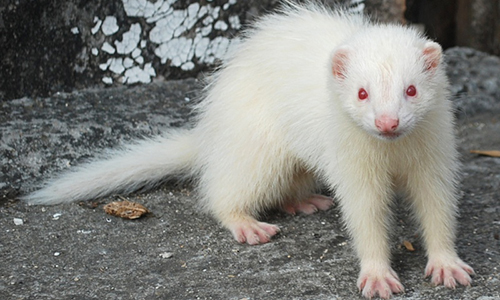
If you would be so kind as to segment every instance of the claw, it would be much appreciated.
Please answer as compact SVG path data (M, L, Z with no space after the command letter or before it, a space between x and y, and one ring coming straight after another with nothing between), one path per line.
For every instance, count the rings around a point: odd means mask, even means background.
M378 269L374 268L368 268L361 272L360 276L358 280L358 287L361 292L363 296L369 299L378 295L379 297L384 299L388 299L394 294L404 292L404 287L400 282L398 276L393 269L389 267L387 268Z
M308 215L315 213L320 210L324 211L332 207L334 203L332 198L320 195L314 194L309 198L304 201L297 203L289 204L284 207L285 212L290 213L288 214L294 215L298 212L303 213Z
M262 244L270 242L271 238L279 232L281 231L278 226L270 224L264 222L260 222L252 218L248 217L239 221L235 221L228 225L226 225L232 233L234 238L240 243L246 243L250 245L255 245Z
M472 280L470 275L474 275L475 274L473 269L457 257L453 258L439 259L429 259L426 269L425 273L427 277L431 276L431 280L432 284L437 285L443 285L449 288L456 289L457 282L464 286L468 286L471 284Z

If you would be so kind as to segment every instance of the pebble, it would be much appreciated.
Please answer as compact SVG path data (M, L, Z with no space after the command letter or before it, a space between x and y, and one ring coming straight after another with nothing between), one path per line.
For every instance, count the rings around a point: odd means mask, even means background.
M161 252L159 256L162 258L167 259L173 257L173 253L169 252L163 252L162 254Z

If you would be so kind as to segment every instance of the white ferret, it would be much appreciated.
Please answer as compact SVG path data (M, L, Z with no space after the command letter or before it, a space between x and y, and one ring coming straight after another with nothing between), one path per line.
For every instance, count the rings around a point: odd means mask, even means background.
M403 292L403 287L391 266L388 228L390 224L389 208L395 192L404 192L420 223L428 257L426 272L434 284L453 288L457 284L470 285L472 268L460 260L454 248L455 217L457 209L457 154L453 129L453 116L440 46L422 36L416 31L402 26L373 24L361 16L327 9L316 5L300 5L287 3L281 12L263 17L248 31L243 41L215 75L212 83L207 87L205 98L197 108L200 116L192 129L172 130L161 136L124 147L103 159L84 164L47 183L44 188L24 197L31 204L50 204L95 198L118 192L128 192L156 183L169 176L196 177L202 205L233 234L238 243L264 244L280 230L277 226L257 221L259 212L278 206L291 213L300 212L308 213L329 209L333 199L316 194L319 181L334 190L360 260L361 271L357 282L364 296L388 298L393 293Z

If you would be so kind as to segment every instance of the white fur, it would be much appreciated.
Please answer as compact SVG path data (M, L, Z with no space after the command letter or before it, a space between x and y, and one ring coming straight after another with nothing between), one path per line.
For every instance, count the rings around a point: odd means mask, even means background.
M471 268L459 260L454 248L454 236L456 205L456 174L458 166L453 129L453 116L448 91L448 84L441 61L441 48L415 31L401 26L372 24L360 16L339 12L332 12L318 6L287 4L282 12L263 17L246 34L246 38L216 74L207 89L204 101L197 107L199 118L196 126L189 131L173 132L156 139L144 141L115 153L104 160L99 160L75 169L51 182L43 189L25 197L30 203L49 204L100 197L113 192L130 191L169 176L185 173L198 176L198 190L202 205L233 233L237 240L251 244L267 242L279 229L275 226L257 221L258 214L269 208L290 205L298 209L302 200L312 208L319 207L316 195L307 200L317 190L317 182L322 182L335 191L361 263L361 272L358 284L367 298L377 295L385 298L404 289L390 266L390 249L387 229L390 225L389 207L395 191L404 191L421 225L429 259L427 270L434 283L453 287L456 280L465 285L470 283ZM383 116L398 118L399 124L394 136L383 136L374 123ZM414 85L418 91L415 97L405 96L408 85ZM357 94L361 87L370 95L366 101L360 101Z

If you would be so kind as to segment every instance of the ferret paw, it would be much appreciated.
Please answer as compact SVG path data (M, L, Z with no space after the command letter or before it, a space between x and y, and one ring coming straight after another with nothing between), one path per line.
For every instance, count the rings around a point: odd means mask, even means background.
M432 284L436 285L443 285L449 288L454 289L458 283L465 286L470 286L472 280L470 275L475 274L473 269L469 265L465 263L457 257L454 258L438 259L430 259L426 267L425 274L426 278L427 277L431 276L431 280Z
M288 213L294 216L297 212L307 214L307 215L315 213L319 210L327 210L334 205L333 199L322 195L314 194L309 198L304 201L297 203L289 204L285 205L283 209Z
M394 294L404 292L404 288L400 281L398 276L394 270L390 268L383 268L383 270L377 270L371 269L366 271L362 271L358 279L358 287L364 297L370 299L378 295L381 298L385 299L389 299L393 293Z
M246 243L250 245L255 245L267 243L272 239L270 238L280 232L280 230L278 226L270 224L264 222L260 222L254 219L247 219L247 220L236 222L233 224L228 226L234 237L239 243Z

